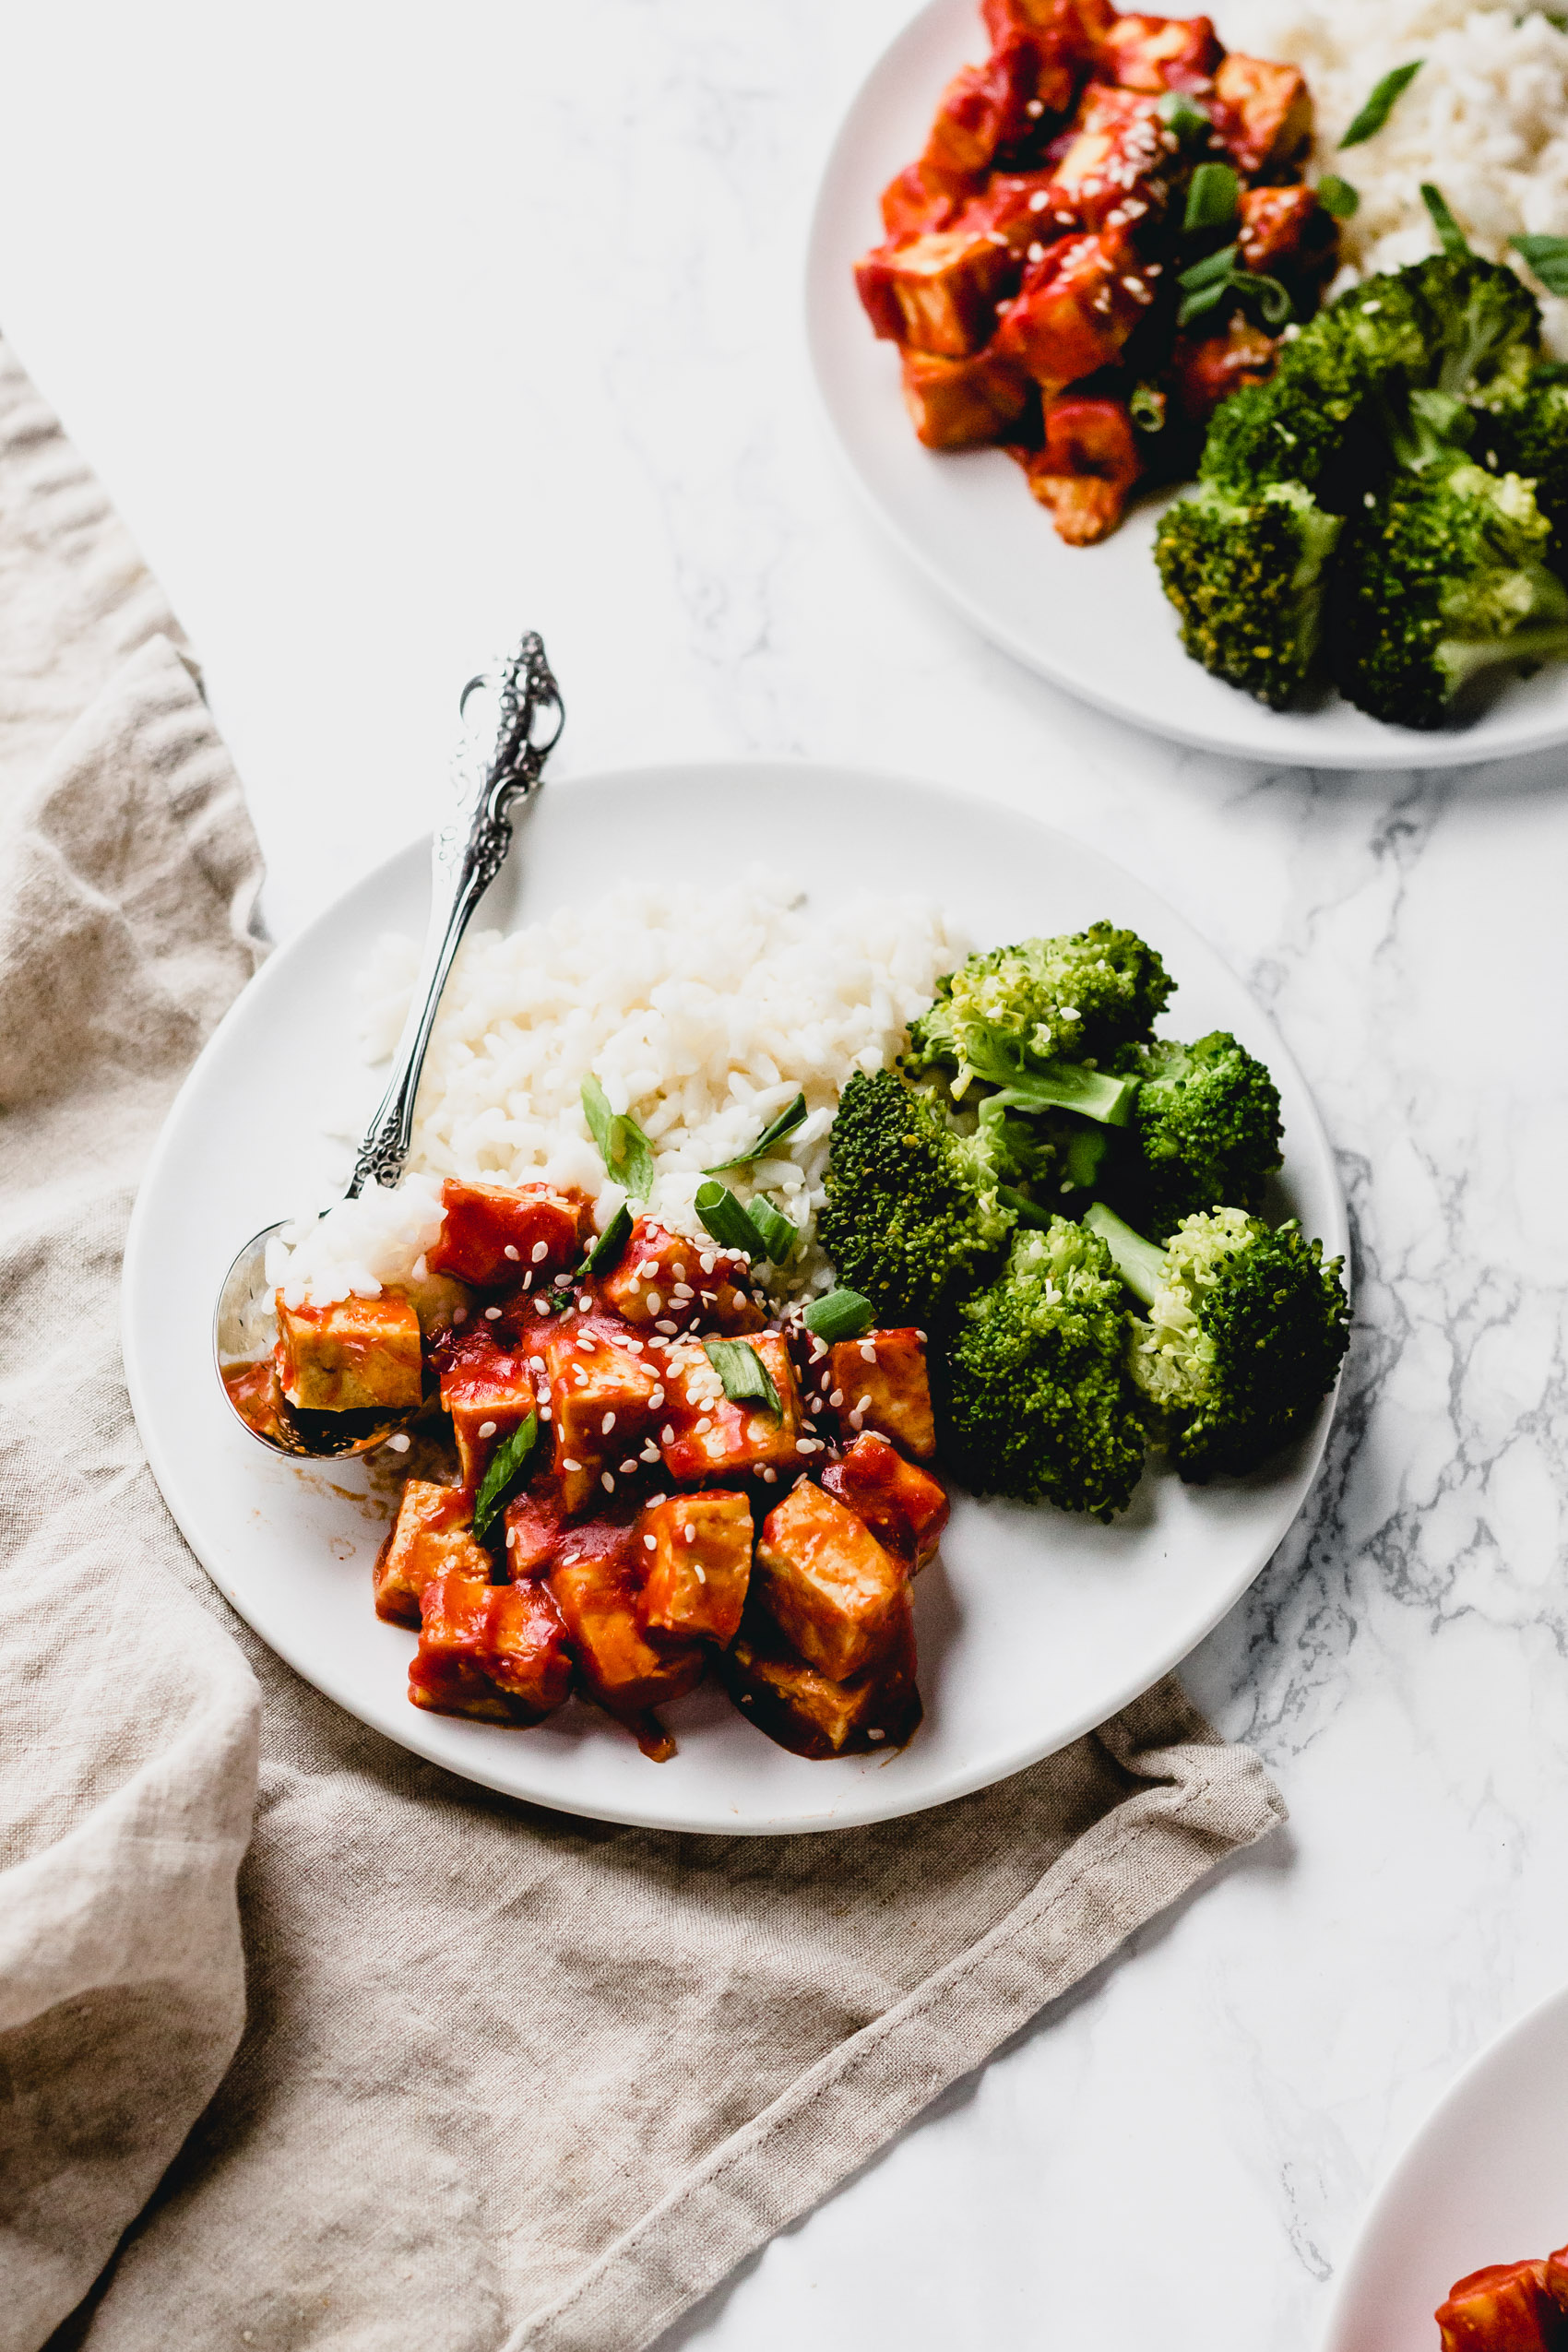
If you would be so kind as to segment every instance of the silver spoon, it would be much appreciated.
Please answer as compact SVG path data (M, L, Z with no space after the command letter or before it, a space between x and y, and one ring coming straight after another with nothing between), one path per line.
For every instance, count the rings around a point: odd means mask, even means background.
M512 657L466 684L458 705L467 727L453 769L457 806L433 837L431 910L422 966L386 1091L361 1146L345 1197L356 1198L369 1182L395 1185L407 1165L420 1075L445 980L470 918L507 856L512 837L512 811L538 790L544 763L564 724L564 704L538 633L529 633ZM215 1359L225 1398L249 1433L270 1450L297 1457L335 1458L363 1452L384 1442L419 1411L371 1408L337 1412L292 1409L273 1382L264 1430L244 1415L227 1380L251 1365L264 1387L278 1336L275 1293L266 1277L267 1247L289 1220L279 1220L255 1235L235 1258L220 1290L213 1325ZM481 735L468 717L469 702L481 694L495 697L495 727Z

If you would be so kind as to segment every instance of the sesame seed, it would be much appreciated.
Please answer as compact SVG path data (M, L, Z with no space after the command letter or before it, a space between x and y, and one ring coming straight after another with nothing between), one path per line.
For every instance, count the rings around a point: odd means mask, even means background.
M614 1478L610 1472L606 1471L601 1474L601 1484L606 1491L611 1492L614 1491Z
M765 1467L761 1473L762 1479L766 1482L771 1484L777 1482L778 1474L777 1469L771 1467Z
M402 1454L410 1450L411 1440L405 1432L397 1432L388 1441L390 1448L397 1453Z
M657 1538L652 1533L645 1535L643 1540L644 1546L647 1550L657 1550Z
M861 1341L860 1351L861 1360L873 1366L877 1362L874 1342L868 1337Z
M516 1547L517 1540L517 1531L516 1527L508 1526L506 1533L506 1548L510 1550Z
M469 1310L465 1307L459 1306L453 1311L453 1324L460 1325L467 1321Z
M648 1399L649 1410L657 1410L665 1401L665 1387L660 1384L655 1387Z
M1045 247L1038 242L1030 243L1027 252L1027 258L1031 263L1037 263L1044 258Z
M1043 114L1044 111L1043 101L1037 98L1026 102L1025 113L1031 118L1038 118Z
M675 1264L671 1269L673 1279L677 1285L684 1283L686 1278L686 1266L683 1264Z
M682 1532L683 1541L688 1545L694 1544L696 1539L696 1529L695 1524L689 1521L683 1526Z
M811 1357L812 1363L819 1362L826 1356L827 1350L826 1344L819 1338L814 1337Z
M646 1294L646 1303L649 1313L656 1316L660 1313L663 1301L659 1290L650 1289Z
M672 1425L666 1424L661 1431L660 1435L662 1443L666 1445L673 1444L674 1439L674 1432Z
M525 1293L531 1289L533 1276L531 1272L526 1272L523 1277L521 1288Z
M998 315L1004 314L1010 306L1010 299L999 301L994 305L995 310Z
M844 1400L844 1391L839 1388L834 1390L828 1397L827 1402L834 1410L837 1410L842 1407Z
M574 1343L580 1353L587 1355L593 1355L596 1351L596 1342L590 1337L579 1336Z
M572 1457L563 1457L563 1468L569 1472L580 1472L582 1466L579 1461Z
M572 1286L572 1277L568 1272L557 1273L553 1277L553 1284L558 1289L569 1289Z
M547 1405L540 1405L538 1417L542 1423L550 1423L552 1420L552 1408Z
M616 1417L613 1411L605 1413L601 1425L601 1434L608 1435L615 1426Z
M651 1464L657 1462L659 1457L657 1446L650 1441L645 1447L639 1458L644 1462Z
M706 1586L707 1579L705 1570L700 1562L694 1562L695 1573L698 1583Z
M661 1491L649 1498L649 1508L663 1504L668 1499L665 1491Z
M712 1428L711 1417L704 1416L695 1422L694 1428L694 1433L699 1435L707 1433Z
M533 1301L536 1313L540 1315L546 1315L551 1312L549 1301L545 1298L540 1297Z
M698 1263L701 1272L706 1275L710 1275L714 1270L717 1260L711 1252L705 1252L699 1254Z
M700 1292L701 1304L710 1307L716 1303L716 1293L710 1290L705 1289Z
M493 1420L488 1420L479 1426L478 1435L482 1439L493 1436L497 1426Z
M674 1336L678 1331L678 1324L673 1320L666 1319L656 1322L655 1328L661 1334L667 1336Z
M618 1466L620 1475L626 1475L635 1472L636 1466L636 1457L628 1457Z
M885 1732L883 1728L870 1728L867 1734L868 1740L874 1742L883 1740L885 1737Z
M1040 189L1031 193L1028 201L1028 208L1032 213L1039 213L1045 208L1049 199L1046 190Z
M626 1351L639 1356L645 1350L646 1343L640 1338L627 1337L622 1343Z
M503 1254L508 1260L515 1263L520 1262L520 1253L516 1245L508 1244L504 1247Z
M675 1300L685 1301L690 1301L694 1294L691 1285L679 1281L674 1287L672 1295Z
M922 1346L927 1344L927 1333L922 1329L916 1329L916 1338Z
M805 1455L816 1450L816 1442L808 1438L803 1438L796 1442L795 1450L798 1454Z

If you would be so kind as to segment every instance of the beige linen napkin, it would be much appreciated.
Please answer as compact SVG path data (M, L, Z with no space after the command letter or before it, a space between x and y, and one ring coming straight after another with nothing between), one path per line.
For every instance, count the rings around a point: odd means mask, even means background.
M170 2343L360 2352L631 2352L1225 1856L1271 1828L1283 1810L1253 1757L1218 1741L1169 1681L1075 1747L992 1791L884 1827L778 1842L650 1835L532 1811L449 1778L337 1712L249 1637L184 1550L140 1457L118 1367L117 1261L137 1170L184 1068L251 969L256 851L234 778L160 599L104 501L15 365L0 351L0 1648L5 1678L0 1844L0 2346L30 2352L86 2298L61 2339L101 2352L161 2352Z

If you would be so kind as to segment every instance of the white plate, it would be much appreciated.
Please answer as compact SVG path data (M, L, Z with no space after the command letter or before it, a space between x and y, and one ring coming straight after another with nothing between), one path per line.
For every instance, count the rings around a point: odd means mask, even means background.
M908 1813L995 1781L1074 1739L1140 1693L1200 1640L1270 1557L1308 1492L1328 1422L1273 1477L1204 1491L1150 1475L1123 1522L1110 1528L1045 1511L958 1500L942 1558L919 1578L917 1618L926 1721L907 1751L890 1757L805 1763L766 1741L710 1688L667 1711L681 1753L656 1766L600 1716L575 1704L537 1729L513 1730L415 1711L403 1694L413 1635L374 1617L370 1569L389 1513L387 1474L364 1464L302 1472L263 1453L232 1420L212 1372L209 1332L215 1292L238 1243L322 1184L321 1129L368 1115L375 1088L353 1051L350 985L377 933L422 926L428 872L422 844L396 856L268 961L213 1036L172 1108L136 1206L125 1260L124 1336L129 1388L153 1470L183 1530L223 1593L271 1646L327 1695L393 1739L458 1773L538 1802L612 1820L713 1832L811 1830ZM1154 895L1087 849L1028 821L924 787L812 766L731 764L631 773L552 786L528 824L484 918L506 925L577 903L624 876L674 872L722 885L754 861L814 870L814 902L825 906L865 887L939 897L980 943L994 944L1110 918L1145 932L1177 975L1180 1034L1230 1028L1275 1070L1285 1105L1289 1203L1337 1254L1347 1230L1332 1158L1307 1092L1271 1026L1213 952Z
M853 103L827 163L810 238L806 325L817 384L851 473L905 553L992 640L1086 701L1152 731L1207 750L1267 762L1362 768L1466 765L1548 748L1568 741L1568 665L1509 684L1489 713L1468 729L1431 734L1383 725L1335 697L1319 710L1277 713L1211 677L1182 652L1174 613L1159 586L1151 553L1159 505L1137 505L1121 529L1098 548L1065 547L1011 459L996 449L935 455L918 444L902 404L896 348L875 339L853 287L853 264L882 234L878 200L883 186L921 150L942 87L960 65L986 53L976 0L932 0L885 52ZM1246 20L1239 0L1226 20L1234 36Z
M1455 2281L1485 2266L1542 2256L1568 2242L1568 1993L1560 1990L1501 2037L1470 2064L1420 2130L1373 2203L1335 2298L1322 2352L1436 2352L1438 2334L1432 2315Z

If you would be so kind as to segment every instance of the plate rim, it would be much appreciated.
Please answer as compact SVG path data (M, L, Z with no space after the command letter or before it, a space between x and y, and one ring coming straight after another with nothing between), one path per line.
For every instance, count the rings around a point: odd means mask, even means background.
M1248 765L1341 772L1411 772L1492 766L1505 761L1530 759L1568 745L1568 703L1558 716L1503 743L1490 744L1469 735L1384 729L1384 735L1358 745L1311 742L1286 728L1276 742L1256 745L1130 708L1051 661L1049 651L995 614L923 547L862 471L833 405L825 359L837 259L830 267L826 254L836 216L829 206L863 114L905 43L914 46L925 28L969 7L971 0L926 0L884 44L856 87L833 135L817 178L806 239L802 305L809 367L818 419L860 503L918 575L983 638L1079 703L1158 741Z
M484 1768L482 1749L472 1762L455 1763L420 1711L409 1708L410 1724L395 1729L333 1687L333 1675L303 1645L262 1631L196 1538L179 1497L182 1480L161 1443L150 1374L132 1305L145 1277L147 1233L181 1112L244 1008L279 984L270 975L289 971L351 900L381 892L394 870L427 852L428 834L407 838L271 951L221 1016L172 1099L137 1183L122 1260L119 1325L125 1376L137 1431L159 1491L203 1571L257 1638L315 1690L393 1744L512 1800L585 1818L680 1834L759 1836L826 1833L916 1815L1001 1783L1064 1749L1122 1711L1182 1663L1247 1592L1307 1507L1317 1484L1337 1410L1340 1380L1324 1401L1311 1457L1301 1465L1302 1494L1291 1517L1215 1605L1206 1608L1179 1653L1150 1675L1117 1682L1110 1704L1098 1699L1043 1745L1026 1745L1000 1764L956 1774L936 1792L878 1803L868 1793L883 1776L869 1777L830 1812L742 1822L672 1820L669 1810L618 1803L614 1809L533 1790L524 1792ZM1326 1254L1352 1258L1348 1210L1337 1161L1315 1099L1272 1016L1208 939L1157 889L1096 846L1033 814L923 777L786 754L738 753L595 770L556 778L557 791L654 786L662 778L802 773L919 796L948 809L987 810L1033 829L1046 847L1060 840L1121 875L1158 906L1178 937L1194 939L1223 968L1271 1032L1279 1064L1297 1082L1306 1119L1302 1150L1315 1153L1328 1179L1333 1230L1323 1233Z

